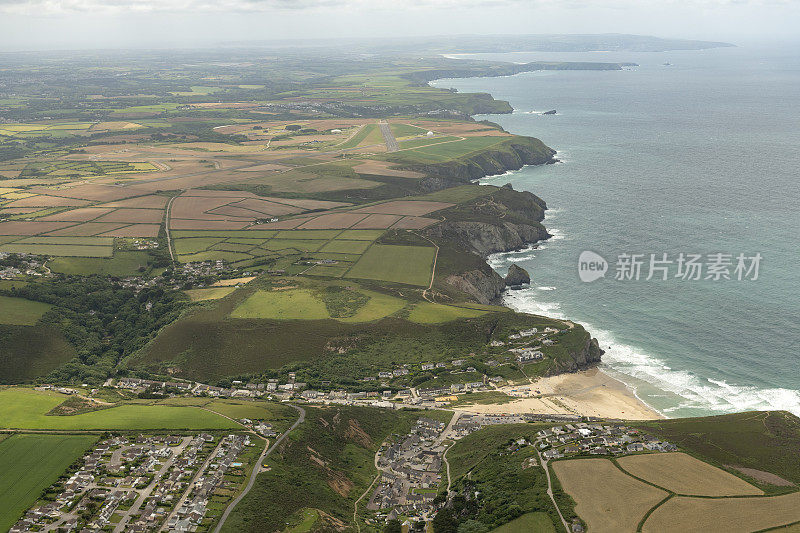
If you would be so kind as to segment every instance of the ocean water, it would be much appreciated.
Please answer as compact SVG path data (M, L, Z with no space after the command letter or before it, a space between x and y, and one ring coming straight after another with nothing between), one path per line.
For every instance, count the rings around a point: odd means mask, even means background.
M640 64L629 70L605 72L532 72L509 77L439 80L433 85L490 93L513 104L514 114L484 116L514 133L536 136L558 151L562 164L527 168L482 181L492 184L512 183L515 189L532 191L549 203L545 223L554 237L535 248L491 257L491 265L503 274L511 262L518 262L532 273L531 288L508 293L507 304L524 311L574 319L587 326L605 351L603 369L629 384L641 399L670 418L757 409L785 409L800 415L800 284L798 280L800 207L800 50L738 48L660 53L475 54L469 57L521 62L536 60L625 61ZM661 280L661 273L646 281L651 253L675 261L681 253L702 255L703 269L708 269L709 254L732 254L731 280L718 279L685 280L676 276L677 264L668 265L668 280ZM596 252L609 263L605 277L589 283L579 280L578 257L585 250ZM640 280L615 280L620 254L643 254ZM736 280L736 255L751 257L760 252L758 279ZM538 114L556 108L557 115Z

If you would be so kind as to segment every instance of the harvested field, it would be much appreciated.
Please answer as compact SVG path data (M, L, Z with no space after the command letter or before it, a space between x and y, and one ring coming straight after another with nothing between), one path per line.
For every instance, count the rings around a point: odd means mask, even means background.
M54 214L39 218L42 221L61 221L84 222L90 221L95 219L112 211L112 209L104 208L87 207L85 208L79 208Z
M182 194L181 197L203 197L226 198L245 198L258 197L254 193L243 191L210 190L200 189L190 189Z
M299 218L285 220L277 222L272 222L267 224L251 226L249 229L255 230L267 228L272 229L292 229L310 220L310 218L305 217Z
M191 289L185 291L192 301L203 301L223 298L234 291L236 287L215 287L213 288L207 288Z
M680 494L703 496L719 496L762 495L763 491L735 476L684 453L658 453L656 454L634 455L618 458L618 464L628 473L673 492Z
M114 231L127 226L127 224L115 223L109 223L89 222L77 225L76 225L50 232L46 235L57 236L91 236Z
M163 220L164 210L150 209L121 208L112 212L97 219L96 222L118 222L135 223L158 224Z
M172 218L169 223L170 229L185 230L225 230L227 229L236 230L245 228L248 224L247 222L241 222L221 220L199 220L177 219Z
M760 482L776 486L794 486L794 483L772 473L746 467L725 465L744 474Z
M28 221L9 221L5 222L0 222L0 235L21 235L25 236L34 235L50 232L71 226L74 223L68 222L50 222Z
M0 251L12 253L28 253L42 255L49 255L67 257L111 257L113 254L113 246L71 245L30 244L20 243L10 243L8 244L0 245Z
M333 213L316 217L301 225L298 229L344 229L349 228L366 217L364 214L346 213Z
M226 219L240 219L253 220L256 218L264 218L265 214L256 212L251 210L237 207L231 205L227 205L212 210L207 213L210 215L217 215Z
M256 276L244 277L220 280L213 283L212 286L217 287L223 287L234 286L240 284L246 284L255 279L256 279Z
M297 239L301 240L306 239L321 240L329 240L337 237L341 233L337 230L294 230L296 231L287 230L278 232L275 237L279 239Z
M77 199L59 197L48 195L39 195L18 200L5 205L8 207L20 208L33 207L74 207L84 206L90 203L89 201Z
M115 237L145 237L154 238L158 236L160 228L160 224L134 224L123 227L101 234L101 235Z
M225 197L184 197L182 196L175 199L172 204L169 215L173 218L196 219L209 219L213 220L223 218L218 215L208 215L206 212L234 202L231 198Z
M650 509L666 497L668 493L639 481L623 473L607 459L577 459L553 462L552 467L563 488L576 502L575 512L586 522L590 531L615 533L636 531L639 522Z
M371 214L353 226L351 227L354 229L384 229L388 228L400 220L402 217L398 215Z
M169 199L165 196L153 195L144 196L138 197L115 201L108 203L99 205L98 207L103 207L122 208L120 207L133 208L164 209Z
M268 200L277 203L298 207L304 210L327 210L351 205L352 204L341 202L327 201L303 199L292 199L280 198L266 197L262 200Z
M277 216L303 212L303 208L283 203L278 203L254 198L242 200L230 205L237 207L251 210L259 213Z
M413 179L418 179L424 177L425 174L408 170L401 170L390 168L393 165L389 163L381 161L368 161L353 167L354 171L360 174L386 176L401 177Z
M642 531L646 533L656 532L717 531L729 533L747 533L800 521L800 492L770 497L734 498L721 498L711 499L679 496L671 499L655 510L644 523Z
M292 168L287 166L274 163L265 163L265 164L237 169L238 171L245 172L252 172L275 171L283 171Z
M400 200L401 201L392 201L365 207L354 210L356 212L403 215L416 216L421 216L432 212L450 207L455 204L440 202Z
M113 245L113 239L106 237L76 237L40 236L35 236L18 240L17 243L32 244L59 244L80 245L109 246Z
M38 191L47 194L69 198L74 198L99 202L108 202L136 196L141 196L146 193L132 187L120 187L98 184L89 184L54 190Z
M392 226L393 229L422 229L440 221L435 219L419 217L405 217Z

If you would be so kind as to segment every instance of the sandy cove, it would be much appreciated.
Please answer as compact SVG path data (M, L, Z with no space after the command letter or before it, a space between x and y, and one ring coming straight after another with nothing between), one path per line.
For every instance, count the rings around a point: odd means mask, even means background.
M481 413L499 413L520 414L525 413L556 414L574 414L586 416L635 420L647 420L664 418L663 416L639 400L625 384L596 368L580 372L541 378L529 385L503 387L498 390L519 398L509 403L464 406L458 410Z

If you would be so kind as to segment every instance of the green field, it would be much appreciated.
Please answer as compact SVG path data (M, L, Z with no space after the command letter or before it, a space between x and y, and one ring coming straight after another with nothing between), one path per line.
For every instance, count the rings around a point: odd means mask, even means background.
M367 124L360 129L353 137L336 147L339 149L344 149L353 148L363 143L370 144L378 144L383 142L383 138L377 125L378 124Z
M65 400L68 396L22 388L0 389L0 428L5 429L87 430L133 430L183 429L188 430L211 429L230 429L240 427L229 420L210 412L192 407L178 407L131 404L70 416L47 416L48 412Z
M371 243L370 241L362 240L344 240L336 239L329 242L318 250L322 252L360 254L364 253Z
M238 306L231 314L232 318L292 320L317 320L331 318L324 303L309 290L303 289L284 291L257 291Z
M556 530L551 519L546 513L540 512L534 512L523 515L516 519L508 523L493 530L492 533L555 533Z
M41 495L42 491L54 483L70 464L82 456L97 440L97 436L89 435L29 435L16 434L0 442L0 530L6 531L17 521L26 510L32 506Z
M89 275L93 274L123 277L136 275L140 268L147 268L150 255L144 251L128 251L116 250L111 258L79 257L57 257L48 263L48 267L54 272L72 275Z
M16 243L0 245L0 251L11 253L23 253L67 257L111 257L113 253L113 246L73 245L41 244L27 244L14 242Z
M480 316L487 312L478 310L426 302L421 302L413 307L409 315L409 320L419 323L428 324L447 322L462 318L472 318Z
M338 319L344 322L367 322L377 320L393 314L401 310L406 306L406 302L401 299L372 291L359 291L370 298L363 307L359 308L357 312L352 316Z
M371 247L364 253L359 261L351 268L345 277L379 280L427 287L430 282L435 249L431 247L415 246L377 245Z
M0 295L0 309L3 309L0 313L0 324L17 325L34 325L52 306L46 303L33 301L21 298Z

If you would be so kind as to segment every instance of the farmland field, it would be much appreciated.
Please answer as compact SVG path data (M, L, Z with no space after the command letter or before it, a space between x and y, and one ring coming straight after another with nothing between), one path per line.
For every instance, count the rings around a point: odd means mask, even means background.
M16 521L40 496L43 490L53 484L71 463L77 459L97 440L97 436L87 435L26 435L16 434L0 442L0 530L7 531Z
M89 275L94 273L102 275L119 276L130 276L138 274L138 268L147 267L149 255L145 252L139 251L121 251L117 250L111 258L67 257L57 257L48 262L48 266L52 271L70 275Z
M619 470L608 459L576 459L552 462L552 467L563 488L576 502L575 512L585 521L592 532L607 532L612 533L636 531L639 523L647 511L666 497L668 493L630 477Z
M746 533L784 525L800 521L800 493L795 492L790 494L768 497L734 498L702 498L678 496L669 500L655 510L644 523L641 531L648 533L699 531L723 531L727 533Z
M435 249L431 247L413 246L373 245L363 254L361 258L348 272L345 277L371 279L422 286L428 286L431 280L431 272Z
M2 313L0 313L0 323L12 325L34 325L52 306L46 303L33 301L25 299L0 295L0 309L2 309Z
M130 404L71 416L49 416L45 414L66 399L66 396L36 391L31 389L12 388L0 390L0 428L9 429L93 430L114 429L118 430L173 429L226 429L238 427L235 423L213 413L191 407L176 407L141 405Z
M185 291L192 301L201 301L218 299L226 296L235 290L235 287L229 286L231 287L219 287L205 288L191 289Z
M293 320L315 320L331 318L324 303L315 296L311 291L302 289L287 291L258 291L249 297L230 314L233 318Z
M637 477L676 493L688 495L709 496L761 495L763 492L745 481L731 474L683 453L660 453L656 454L634 455L620 458L616 461L625 471Z

